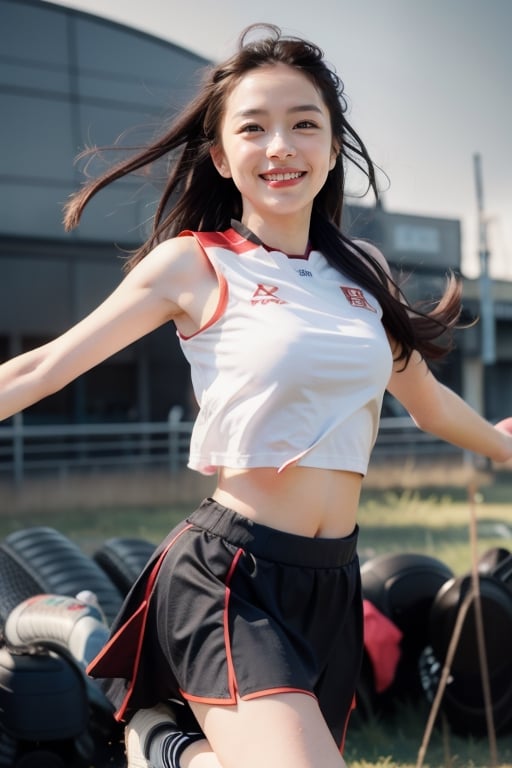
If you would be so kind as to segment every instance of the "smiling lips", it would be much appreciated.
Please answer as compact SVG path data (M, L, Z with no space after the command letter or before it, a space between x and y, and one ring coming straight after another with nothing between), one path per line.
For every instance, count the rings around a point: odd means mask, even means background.
M293 181L305 175L305 172L301 171L294 171L286 172L272 172L261 174L261 178L266 181L270 182L274 182Z

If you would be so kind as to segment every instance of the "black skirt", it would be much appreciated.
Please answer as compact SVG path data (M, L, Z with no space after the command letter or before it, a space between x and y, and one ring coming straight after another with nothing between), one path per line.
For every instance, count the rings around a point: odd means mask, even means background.
M110 640L88 669L90 676L102 678L104 687L115 708L117 720L128 719L134 710L168 700L184 706L179 708L186 724L189 701L221 705L235 704L237 696L245 699L285 692L301 692L314 696L337 743L341 746L354 698L363 650L362 606L356 530L351 536L339 539L313 538L286 533L256 523L208 498L189 518L172 531L158 549L131 590L113 627Z

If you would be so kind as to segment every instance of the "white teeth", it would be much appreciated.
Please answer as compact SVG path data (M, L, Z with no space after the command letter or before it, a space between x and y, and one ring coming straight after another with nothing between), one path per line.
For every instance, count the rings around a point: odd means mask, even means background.
M301 172L292 172L290 173L284 173L264 174L263 177L265 180L274 181L279 181L290 180L298 178L302 175Z

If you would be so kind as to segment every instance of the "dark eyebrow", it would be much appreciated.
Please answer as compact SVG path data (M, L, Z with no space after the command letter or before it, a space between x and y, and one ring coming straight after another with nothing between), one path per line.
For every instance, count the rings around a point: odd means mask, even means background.
M315 104L307 104L303 105L292 106L288 111L288 113L295 113L308 112L312 111L317 113L322 114L322 110ZM251 109L243 109L235 113L234 117L254 117L268 114L268 110L256 108Z

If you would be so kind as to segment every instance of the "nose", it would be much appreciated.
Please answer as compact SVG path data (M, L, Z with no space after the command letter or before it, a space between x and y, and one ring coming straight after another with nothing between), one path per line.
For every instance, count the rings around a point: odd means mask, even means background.
M295 155L295 149L291 137L284 133L276 131L271 137L267 146L267 157L274 157L283 158L293 156Z

